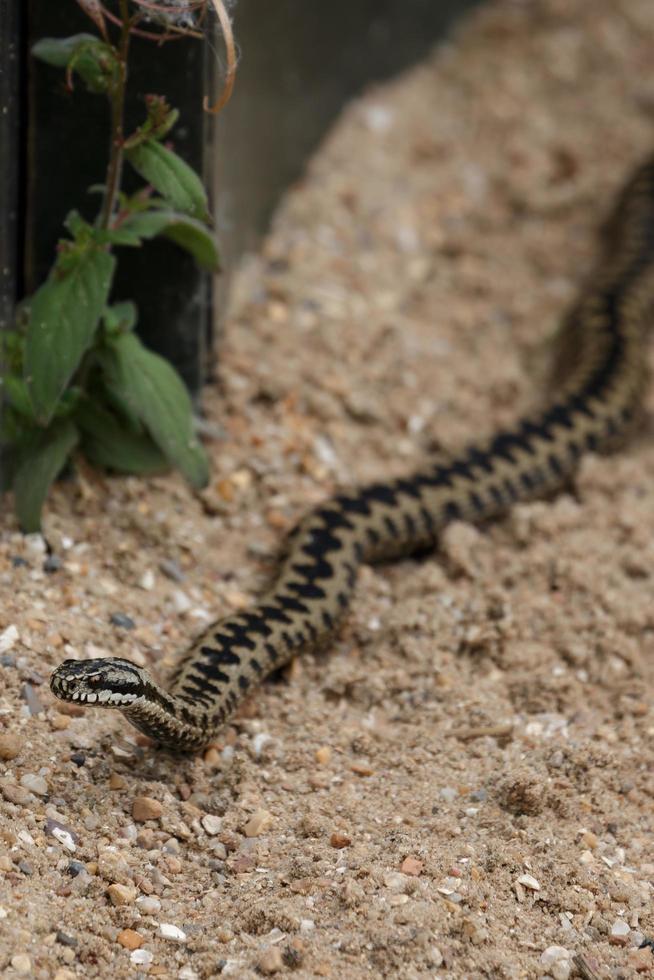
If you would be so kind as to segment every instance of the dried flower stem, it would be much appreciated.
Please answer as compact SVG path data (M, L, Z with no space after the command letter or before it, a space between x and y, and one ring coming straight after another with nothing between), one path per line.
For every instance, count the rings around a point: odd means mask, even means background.
M227 67L224 85L221 95L215 105L211 106L206 95L203 101L203 107L206 112L216 115L226 106L230 99L233 91L236 75L236 67L237 63L235 43L230 19L224 6L222 0L210 0L216 11L222 30L227 56Z
M112 219L119 190L122 171L124 132L124 108L127 78L127 63L130 35L132 25L129 17L128 0L120 0L121 30L118 49L119 77L116 85L111 94L111 130L110 153L105 188L105 194L100 219L100 227L108 228Z

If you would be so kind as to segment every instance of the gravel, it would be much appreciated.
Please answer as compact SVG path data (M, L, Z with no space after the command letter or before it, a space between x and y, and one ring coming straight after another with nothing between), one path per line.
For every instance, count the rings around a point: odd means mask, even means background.
M645 432L613 459L587 459L573 487L553 500L522 505L503 523L483 529L452 525L439 553L360 572L352 610L327 651L303 658L253 694L200 758L158 752L117 714L54 703L47 688L48 671L66 657L126 656L163 677L178 653L217 615L245 607L268 581L280 540L305 510L344 485L405 473L435 450L445 452L514 419L546 390L551 337L594 260L603 213L627 173L652 146L654 13L650 0L492 0L433 58L353 102L281 208L259 253L238 271L220 356L220 384L204 394L213 464L211 485L197 496L176 473L147 480L111 478L82 494L75 479L56 485L46 508L46 534L65 559L56 575L43 572L47 551L42 536L21 537L6 506L0 536L0 735L16 739L0 775L1 971L48 977L231 976L254 980L261 959L291 977L572 977L579 957L600 978L641 974L653 955L637 943L654 934L651 844L654 661L650 582L654 559L654 447ZM50 819L70 833L75 855L47 829ZM43 709L33 714L21 691L27 682ZM56 931L78 939L77 947L57 943ZM118 611L135 625L130 629L110 621ZM350 839L346 847L331 846L332 833ZM654 412L654 390L648 391L645 417ZM131 930L144 945L122 944ZM45 794L27 787L43 779Z

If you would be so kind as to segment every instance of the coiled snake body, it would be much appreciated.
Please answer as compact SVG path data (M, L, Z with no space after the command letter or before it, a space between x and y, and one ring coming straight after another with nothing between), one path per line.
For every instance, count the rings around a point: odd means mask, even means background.
M561 382L553 399L541 410L446 461L439 461L411 476L365 486L332 498L308 514L289 537L276 582L252 609L224 618L208 628L183 657L167 690L156 684L145 670L121 658L63 662L52 674L51 689L58 698L83 704L119 708L133 725L169 749L186 751L200 748L211 739L245 694L267 674L300 652L316 645L332 632L348 606L360 563L395 558L434 545L445 524L455 519L478 522L504 514L516 502L550 494L569 480L584 452L608 450L626 433L638 410L645 377L644 339L654 307L654 163L652 159L639 169L624 188L608 227L606 252L566 322L557 367Z

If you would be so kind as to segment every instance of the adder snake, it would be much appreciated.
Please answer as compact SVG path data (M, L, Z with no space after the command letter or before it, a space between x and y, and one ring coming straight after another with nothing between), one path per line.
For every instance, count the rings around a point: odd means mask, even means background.
M207 744L241 701L267 674L327 637L348 608L360 563L400 557L435 544L445 524L456 519L477 523L506 513L514 503L549 494L562 486L573 474L583 453L608 450L625 434L637 412L646 376L644 339L654 307L654 160L650 160L633 175L621 194L608 227L606 252L566 321L557 368L563 382L546 407L445 461L441 460L408 477L376 483L335 496L308 514L290 535L275 583L252 608L213 623L185 654L167 689L160 686L140 667L119 657L65 662L52 673L51 689L58 698L80 704L119 708L133 725L169 749L190 751Z

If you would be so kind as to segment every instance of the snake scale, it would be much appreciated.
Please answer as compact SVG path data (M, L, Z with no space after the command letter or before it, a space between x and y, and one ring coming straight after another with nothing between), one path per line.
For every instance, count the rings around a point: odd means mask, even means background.
M120 657L64 662L52 673L51 689L58 698L80 704L118 708L134 726L167 748L182 751L197 750L209 742L239 703L265 676L302 651L317 645L331 634L347 609L360 564L403 556L435 545L446 523L457 520L479 523L506 513L514 503L552 494L569 480L584 453L610 450L625 435L637 414L646 377L644 340L654 309L654 157L639 168L624 187L608 223L604 254L565 322L556 367L556 392L543 408L446 460L441 459L410 476L376 483L339 494L311 511L289 536L275 582L251 609L223 618L209 627L183 656L167 689L160 686L140 667Z

